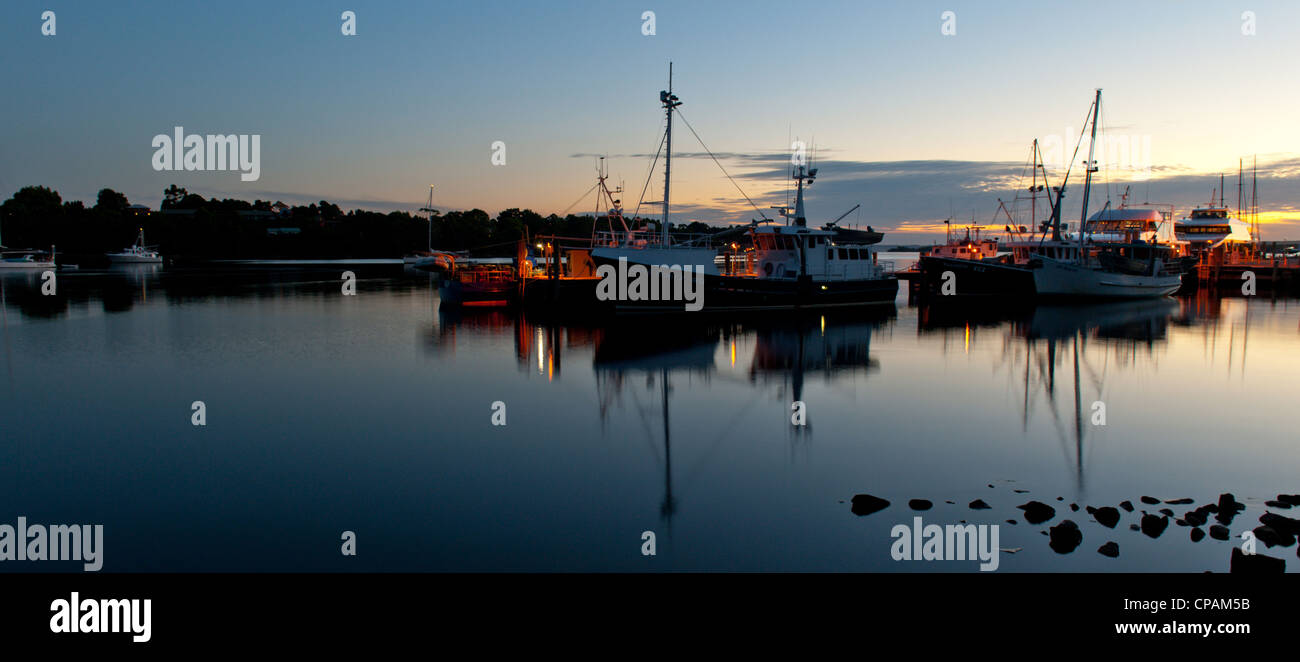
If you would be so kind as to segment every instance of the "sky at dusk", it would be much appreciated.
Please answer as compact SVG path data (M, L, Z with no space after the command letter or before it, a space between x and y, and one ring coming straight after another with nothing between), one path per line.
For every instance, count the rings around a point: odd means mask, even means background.
M0 50L8 82L1 103L0 198L36 183L89 203L103 186L155 208L170 183L207 196L309 202L327 198L346 209L413 210L423 205L431 183L440 209L527 207L545 213L592 211L596 154L606 155L612 181L623 182L628 209L635 209L665 122L658 100L671 61L682 115L768 218L785 199L791 142L814 144L821 177L808 194L809 220L826 221L861 203L847 221L886 230L886 243L931 240L945 217L996 224L997 200L1013 197L1035 137L1056 149L1046 164L1055 184L1070 158L1096 88L1104 89L1095 209L1130 186L1130 201L1172 204L1180 213L1207 200L1226 172L1229 205L1235 205L1238 158L1257 159L1264 239L1300 238L1300 79L1300 3L1290 2L736 2L201 2L8 2L0 20ZM745 222L757 215L680 121L674 128L673 221ZM178 126L193 134L260 134L260 179L242 182L238 172L156 172L152 139ZM1083 172L1076 166L1064 216L1077 220ZM662 170L654 172L645 201L662 199ZM341 13L356 14L356 36L341 35ZM42 35L42 12L55 11L56 35ZM495 141L505 143L505 165L491 163ZM655 35L643 35L645 11L654 11ZM947 11L955 14L955 35L942 34Z

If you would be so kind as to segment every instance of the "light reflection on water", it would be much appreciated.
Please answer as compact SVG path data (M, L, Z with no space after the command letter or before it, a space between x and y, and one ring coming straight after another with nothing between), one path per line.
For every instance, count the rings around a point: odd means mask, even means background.
M1249 506L1231 527L1234 535L1255 526L1267 498L1300 491L1292 406L1300 309L1296 301L1207 297L1067 307L913 307L904 296L889 310L713 319L623 320L610 324L573 323L499 311L441 312L431 278L387 265L357 265L358 297L341 296L338 266L220 265L206 271L151 268L59 273L57 297L41 297L38 273L3 275L4 445L0 449L0 520L105 523L108 570L641 570L646 569L972 571L970 563L898 563L889 558L890 528L920 515L929 523L1000 523L1003 554L1001 570L1226 570L1230 542L1190 542L1187 529L1172 524L1158 540L1127 529L1135 514L1110 531L1068 505L1112 505L1144 495L1209 502L1230 491ZM1085 541L1072 555L1056 555L1014 507L1035 498L1082 527ZM893 501L886 511L857 518L847 502L861 492ZM358 532L358 557L337 553L342 530ZM642 558L640 533L658 533L658 556ZM190 426L191 401L207 403L208 426ZM508 426L490 425L493 401L508 404ZM807 426L791 426L791 402L807 404ZM1121 546L1119 559L1100 557L1095 548L1112 539ZM935 501L935 509L913 514L905 503L913 497ZM1297 567L1295 548L1262 550ZM1092 425L1096 403L1105 403L1106 426ZM964 505L978 497L994 509L974 512Z

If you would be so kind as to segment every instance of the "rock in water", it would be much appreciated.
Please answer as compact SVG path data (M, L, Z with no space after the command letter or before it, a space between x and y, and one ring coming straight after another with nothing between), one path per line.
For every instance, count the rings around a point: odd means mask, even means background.
M1167 527L1169 520L1167 516L1158 516L1150 514L1144 514L1141 520L1141 531L1146 535L1154 539L1159 537Z
M1055 514L1054 508L1038 501L1032 501L1017 507L1025 512L1024 519L1031 524L1038 524L1049 520L1053 518Z
M1059 554L1065 554L1073 551L1082 543L1082 534L1078 526L1068 519L1049 529L1050 547Z
M1192 542L1198 542L1204 538L1206 534L1202 529L1198 528L1192 528L1190 536Z
M1229 529L1225 526L1216 524L1209 527L1209 534L1212 538L1225 541L1229 539L1230 535Z
M1119 554L1119 546L1114 541L1108 542L1101 546L1098 550L1099 553L1110 558L1116 558Z
M1162 503L1159 499L1149 496L1141 496L1140 501L1145 504L1152 505Z
M1225 493L1220 495L1216 517L1217 520L1224 524L1230 524L1235 515L1245 509L1245 505L1236 501L1233 493Z
M1265 502L1265 505L1272 508L1285 509L1290 509L1292 506L1292 504L1283 501L1275 500L1269 500Z
M1285 560L1260 554L1244 554L1239 547L1233 547L1230 562L1230 572L1248 574L1281 574L1285 572Z
M886 508L890 505L889 501L867 494L859 494L852 497L852 512L859 516L869 515L882 510Z
M1272 527L1265 525L1261 525L1253 530L1255 537L1260 541L1265 543L1268 547L1279 546L1288 547L1295 544L1296 538L1292 534L1278 531Z
M1070 506L1069 506L1072 512L1078 512L1079 508L1079 506L1075 503L1071 503Z
M981 499L977 499L969 503L969 508L979 510L988 509L992 508L988 504Z
M1108 506L1094 509L1092 513L1097 522L1109 528L1114 528L1119 521L1120 517L1119 511L1113 507Z
M1134 507L1131 501L1125 500L1118 505L1127 512L1134 512Z
M1266 513L1260 516L1259 521L1264 524L1281 533L1288 534L1292 536L1300 536L1300 520L1293 519L1285 516L1272 513Z
M1195 509L1184 514L1183 519L1193 526L1199 527L1205 525L1208 519L1206 512L1200 509Z
M1190 498L1176 498L1178 499L1166 500L1164 503L1172 505L1185 505L1190 504L1194 502L1194 500Z
M1175 512L1168 508L1163 508L1158 511L1166 516L1173 517Z
M933 504L929 500L921 499L913 499L909 501L909 506L911 509L920 511L929 510Z
M1287 503L1293 506L1300 506L1300 494L1277 494L1277 500Z

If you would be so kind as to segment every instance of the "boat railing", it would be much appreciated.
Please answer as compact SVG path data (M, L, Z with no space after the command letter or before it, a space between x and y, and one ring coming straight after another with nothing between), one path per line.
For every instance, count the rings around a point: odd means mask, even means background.
M652 230L633 230L629 231L596 231L593 236L593 245L599 247L630 247L634 248L663 247L662 233ZM708 246L712 235L707 233L669 233L669 246L681 246L686 245L702 247Z

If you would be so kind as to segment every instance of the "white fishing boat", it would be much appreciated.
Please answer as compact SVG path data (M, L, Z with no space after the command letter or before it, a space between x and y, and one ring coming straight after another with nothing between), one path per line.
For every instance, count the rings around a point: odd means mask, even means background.
M1168 245L1137 240L1131 243L1088 243L1088 231L1076 232L1078 251L1070 258L1064 259L1038 254L1030 262L1036 293L1041 297L1096 298L1140 298L1165 297L1181 288L1181 270L1172 258L1172 248ZM1100 112L1101 92L1098 88L1090 113L1092 125L1088 159L1085 163L1085 179L1080 228L1088 228L1088 206L1092 173L1097 171L1095 156L1097 121ZM1115 219L1120 222L1136 220L1145 228L1145 219Z
M143 231L140 227L136 243L120 252L106 254L111 263L116 264L160 264L164 261L158 252L145 245Z
M630 264L652 265L679 264L703 265L705 275L716 276L720 274L715 261L719 251L706 245L710 238L706 236L696 237L670 236L669 231L670 224L669 209L672 150L672 132L674 112L683 103L672 92L672 68L670 63L668 89L660 92L660 101L666 113L667 122L664 137L664 191L660 232L652 232L645 228L633 228L624 224L619 228L594 233L591 257L596 264L617 265L621 259ZM616 216L622 222L622 210L615 201L616 209L610 212L611 219Z
M0 250L0 269L54 269L56 265L53 247L49 253L32 250Z

